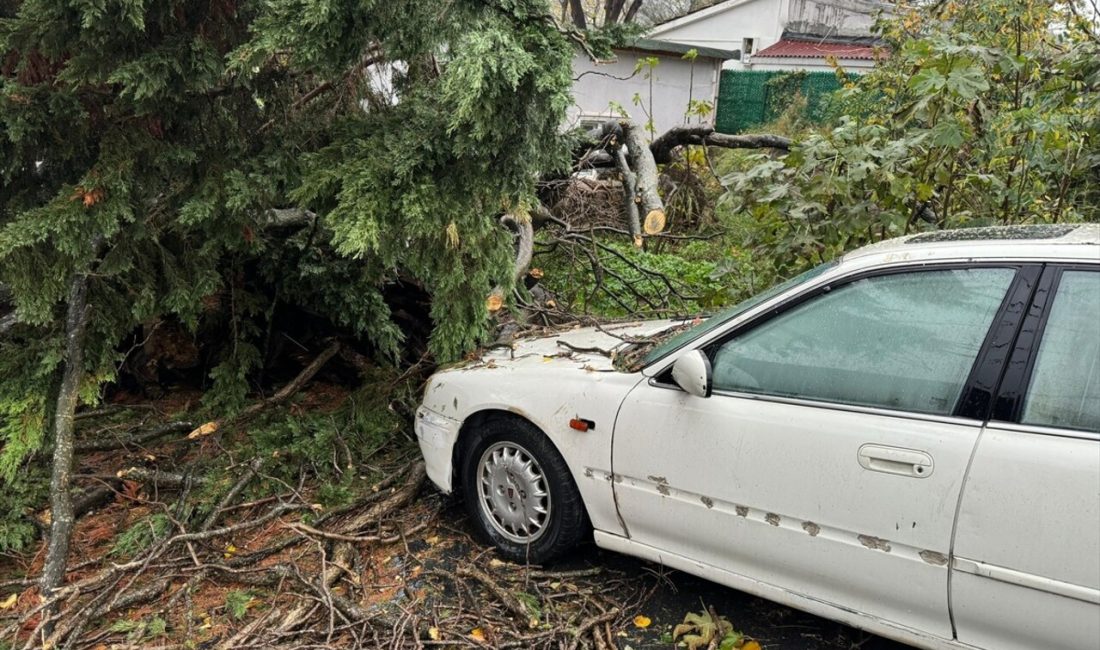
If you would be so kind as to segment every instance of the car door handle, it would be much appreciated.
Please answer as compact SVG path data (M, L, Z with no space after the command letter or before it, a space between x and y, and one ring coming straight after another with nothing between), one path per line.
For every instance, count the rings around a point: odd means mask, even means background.
M865 469L872 471L894 474L916 478L926 478L932 474L934 467L933 458L928 454L921 451L889 446L870 444L864 444L858 450L858 462Z

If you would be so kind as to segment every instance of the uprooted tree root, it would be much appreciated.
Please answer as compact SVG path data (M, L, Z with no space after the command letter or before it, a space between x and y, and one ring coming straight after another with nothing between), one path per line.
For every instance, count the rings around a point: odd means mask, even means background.
M219 594L245 590L263 604L237 625L206 633L204 647L421 647L438 644L504 648L617 648L615 631L627 625L628 615L646 596L639 580L604 576L591 581L600 569L553 572L486 559L486 553L455 556L452 549L442 549L453 561L438 563L424 559L425 535L440 510L418 497L426 477L422 461L394 470L355 504L317 514L305 523L302 515L317 510L297 489L250 504L236 504L248 483L264 473L262 461L253 459L238 465L239 478L221 496L210 514L193 525L171 515L172 531L125 563L111 563L108 558L87 559L72 566L63 586L49 599L19 598L26 605L0 619L0 640L14 647L91 648L114 644L149 645L154 639L133 637L133 617L160 620L173 631L168 638L191 640L198 631L194 602L205 588ZM256 539L245 552L229 553L233 539ZM398 565L396 576L379 565ZM179 486L181 503L189 487ZM232 524L221 521L232 512ZM22 582L33 593L33 581Z

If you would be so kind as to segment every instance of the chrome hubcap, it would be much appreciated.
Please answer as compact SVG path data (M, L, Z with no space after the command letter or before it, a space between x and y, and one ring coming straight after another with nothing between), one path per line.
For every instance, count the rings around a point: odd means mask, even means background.
M496 531L509 540L521 544L528 544L538 539L545 531L551 509L551 500L546 479L541 469L530 453L522 447L512 442L500 442L492 445L485 450L478 464L479 470L480 507Z

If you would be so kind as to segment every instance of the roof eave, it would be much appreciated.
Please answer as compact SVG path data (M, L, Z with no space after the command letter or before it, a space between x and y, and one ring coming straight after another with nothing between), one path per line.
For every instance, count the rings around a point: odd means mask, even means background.
M646 35L649 36L657 36L667 31L691 24L698 21L723 12L727 10L756 0L727 0L696 11L684 15L654 26Z

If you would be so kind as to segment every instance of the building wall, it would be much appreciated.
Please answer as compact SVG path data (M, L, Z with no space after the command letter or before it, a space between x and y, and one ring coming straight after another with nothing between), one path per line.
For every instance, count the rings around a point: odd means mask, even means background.
M703 46L742 51L742 61L728 61L725 65L726 69L761 69L752 63L751 55L745 56L745 38L753 38L752 51L757 52L777 42L784 31L840 36L870 36L876 13L890 7L886 3L869 0L734 0L725 8L717 7L709 14L705 10L657 27L648 33L651 38L698 46ZM792 69L768 67L763 69Z
M652 94L653 123L658 136L673 127L684 125L714 125L714 113L702 118L693 116L685 119L689 99L716 102L721 62L715 59L698 57L693 64L679 55L623 50L616 50L617 61L605 63L594 63L583 52L576 52L573 61L573 104L568 111L567 127L581 126L583 122L600 122L621 117L611 106L612 102L618 103L638 124L645 124ZM640 58L656 56L660 63L653 69L652 92L644 71L633 73ZM633 100L636 94L640 96L643 106L636 105Z
M870 36L877 12L887 6L883 3L864 0L789 0L786 29L793 32L806 33L824 36Z
M676 26L669 27L659 26L648 35L653 38L698 46L712 47L721 49L745 51L745 38L753 38L753 51L758 51L778 41L782 35L784 21L782 17L787 0L749 0L717 13ZM737 69L742 67L738 61L727 61L726 69Z

